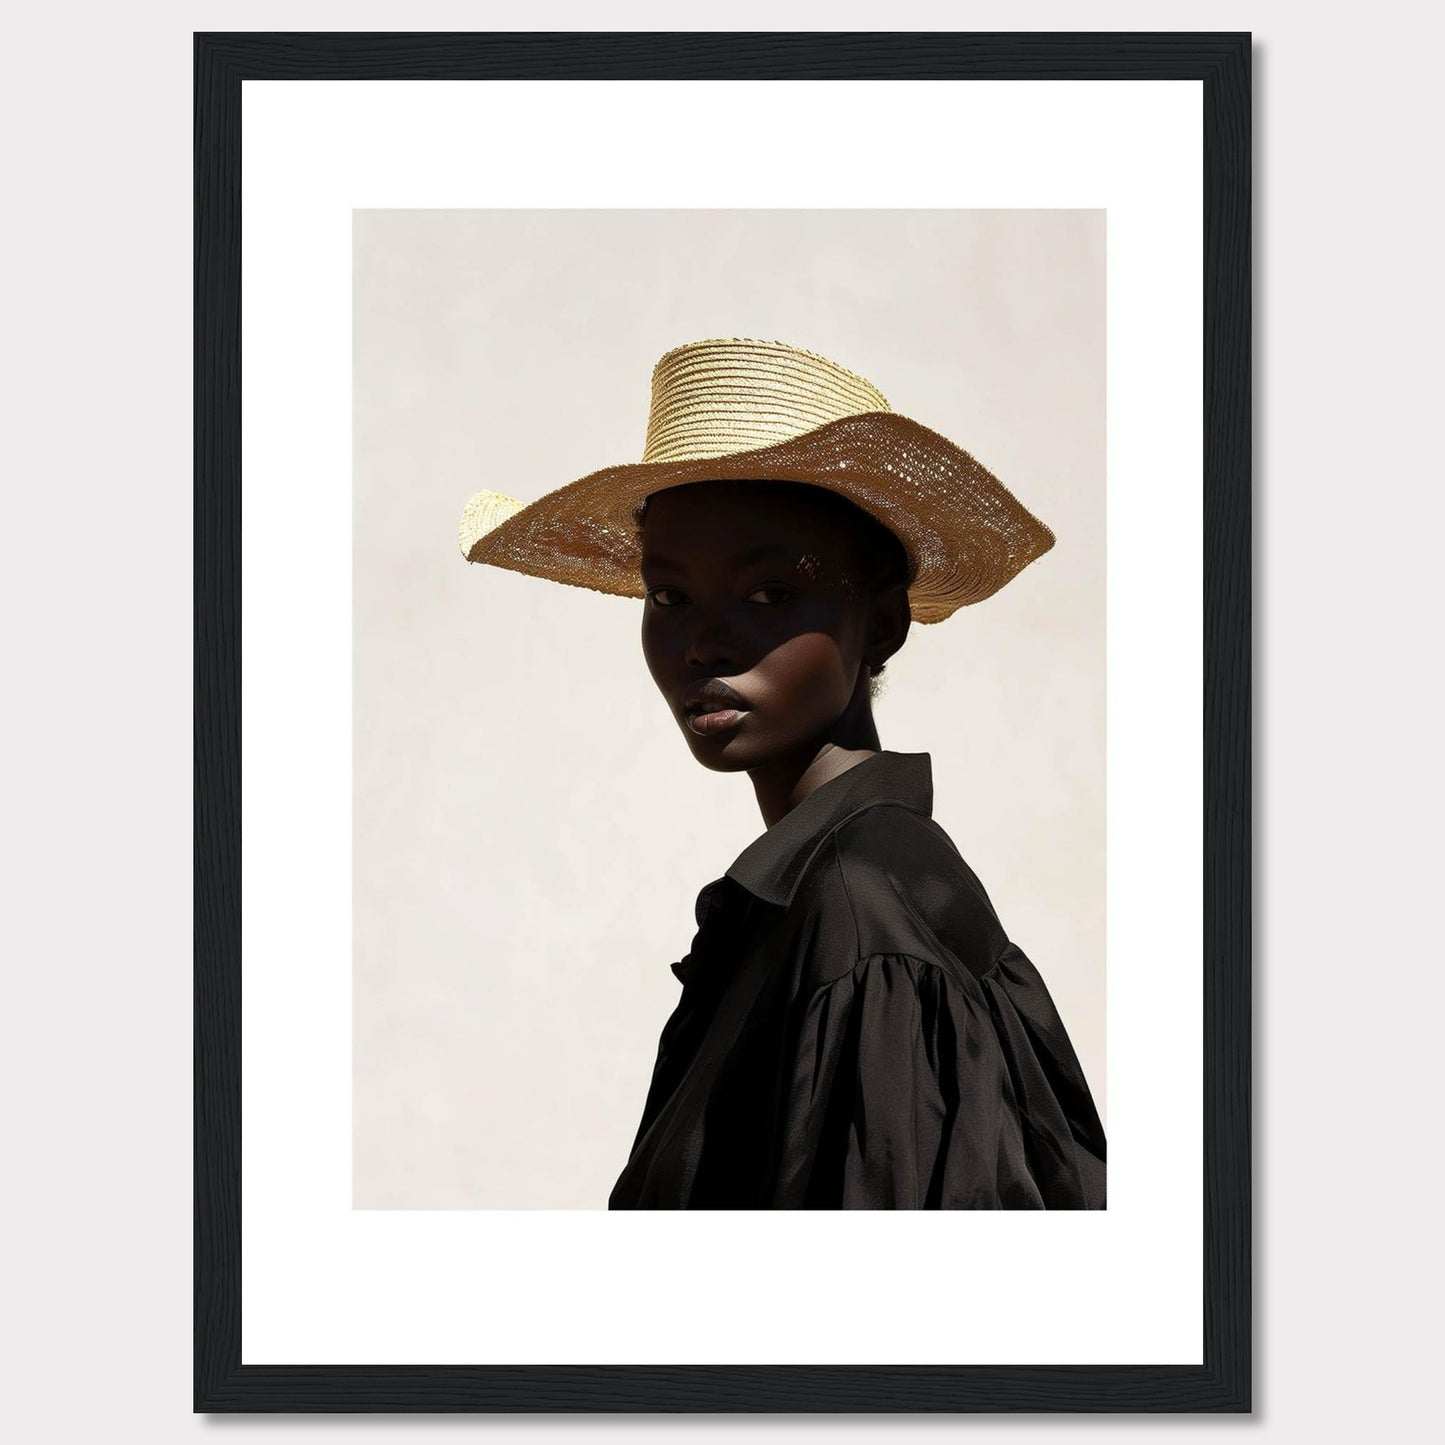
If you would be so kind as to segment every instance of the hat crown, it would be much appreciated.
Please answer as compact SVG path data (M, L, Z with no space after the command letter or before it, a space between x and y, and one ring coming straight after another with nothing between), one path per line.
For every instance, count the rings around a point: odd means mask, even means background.
M704 459L780 443L847 416L891 410L888 401L869 381L819 355L780 342L732 338L693 342L665 353L654 368L643 463Z

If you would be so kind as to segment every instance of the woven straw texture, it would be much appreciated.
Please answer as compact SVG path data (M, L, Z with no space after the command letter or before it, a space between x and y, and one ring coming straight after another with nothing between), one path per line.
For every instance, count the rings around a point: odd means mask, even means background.
M783 480L824 486L848 498L898 535L910 562L910 615L919 623L935 623L997 591L1055 543L1054 534L977 460L940 434L894 411L873 384L821 356L781 343L734 338L694 342L667 352L655 366L643 459L598 470L526 504L497 491L478 491L466 503L458 534L464 558L614 595L643 598L636 513L650 493L709 479Z

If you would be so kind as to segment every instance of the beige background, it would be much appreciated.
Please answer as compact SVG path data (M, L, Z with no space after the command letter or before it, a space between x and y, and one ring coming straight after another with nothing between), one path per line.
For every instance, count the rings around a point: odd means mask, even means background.
M639 1121L661 1028L680 990L668 966L692 939L694 896L763 828L747 779L697 766L644 668L638 637L642 604L464 563L454 537L466 496L484 485L528 500L598 467L641 455L652 363L671 346L710 335L781 339L822 353L877 383L893 406L969 448L1057 532L1057 546L991 599L912 633L875 708L883 747L933 755L936 815L987 886L1007 930L1044 974L1102 1109L1105 1105L1105 218L1103 212L357 211L354 220L355 369L354 658L354 1205L361 1208L603 1208Z

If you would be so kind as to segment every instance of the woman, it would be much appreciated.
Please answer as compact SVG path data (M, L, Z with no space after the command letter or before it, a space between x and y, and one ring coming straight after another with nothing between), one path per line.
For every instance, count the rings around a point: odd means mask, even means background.
M465 557L643 599L643 656L695 759L710 770L748 773L766 830L698 898L693 946L673 968L683 990L663 1032L633 1149L609 1197L609 1208L1104 1208L1105 1138L1078 1060L1042 979L999 922L982 884L932 817L931 756L882 750L871 709L877 678L916 620L933 622L997 590L1052 544L1053 535L965 451L892 410L871 384L822 357L780 344L733 340L690 343L658 361L644 460L589 475L527 507L493 492L474 495L462 522Z

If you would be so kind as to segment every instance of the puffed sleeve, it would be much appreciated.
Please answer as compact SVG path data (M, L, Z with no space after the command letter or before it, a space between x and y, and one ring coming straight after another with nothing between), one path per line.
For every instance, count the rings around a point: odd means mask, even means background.
M1004 955L982 976L906 953L872 954L804 1000L795 1020L789 1057L786 1112L774 1207L810 1208L975 1209L1103 1208L1103 1136L1076 1058L1042 980L1022 952L1010 943Z

